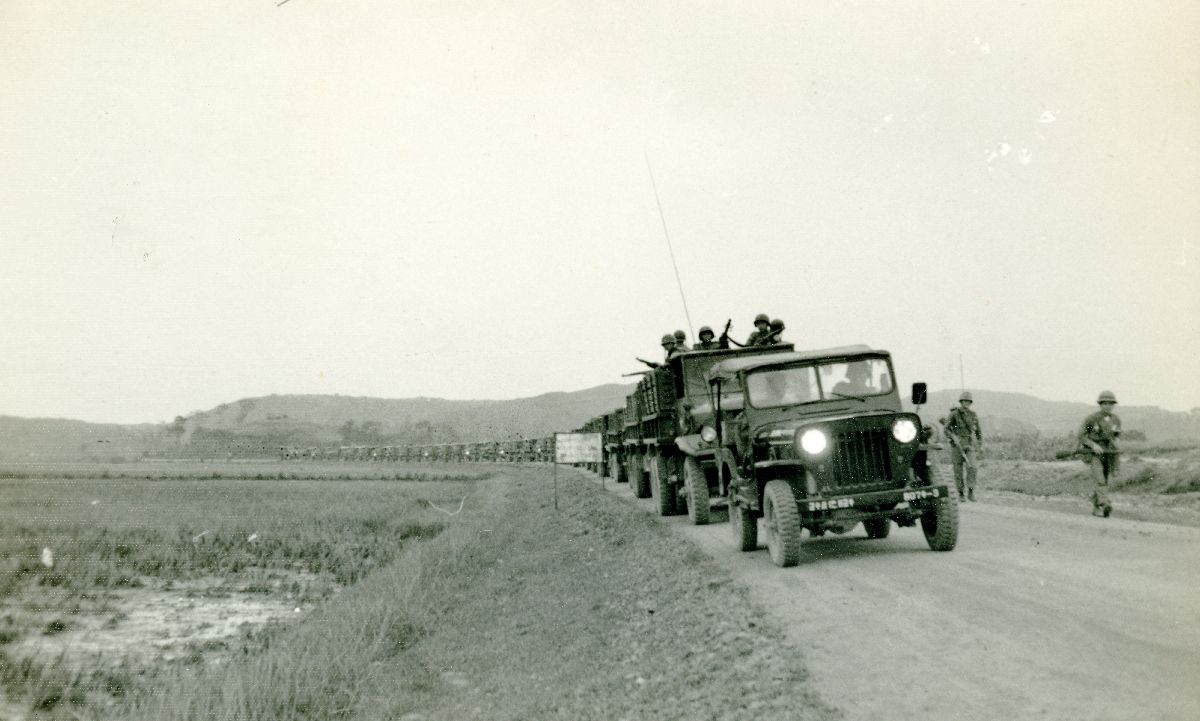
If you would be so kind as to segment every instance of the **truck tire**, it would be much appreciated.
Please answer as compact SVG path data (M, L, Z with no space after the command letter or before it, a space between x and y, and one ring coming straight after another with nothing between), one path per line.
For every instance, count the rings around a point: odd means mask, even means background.
M640 498L648 498L651 494L650 489L643 466L643 460L640 454L634 453L629 456L628 465L628 473L629 481L634 492L635 497Z
M710 515L709 490L706 476L694 457L689 456L684 459L684 467L685 483L687 491L687 510L689 518L694 525L705 525L709 523Z
M783 567L795 566L799 562L801 553L801 526L798 506L791 488L787 482L782 480L773 480L766 485L763 502L764 523L767 544L772 561L778 566Z
M651 495L656 500L655 507L658 515L663 516L675 515L677 502L675 489L667 477L665 460L659 455L655 454L647 457L646 461L649 465L650 475Z
M950 551L955 548L958 534L958 518L959 512L958 503L951 497L935 499L932 507L921 517L921 526L930 548L934 551Z
M864 520L863 525L868 537L872 539L884 539L888 537L891 527L891 522L889 518Z
M758 546L758 528L757 520L749 507L742 505L731 500L729 510L730 523L734 539L739 551L746 552L755 551Z

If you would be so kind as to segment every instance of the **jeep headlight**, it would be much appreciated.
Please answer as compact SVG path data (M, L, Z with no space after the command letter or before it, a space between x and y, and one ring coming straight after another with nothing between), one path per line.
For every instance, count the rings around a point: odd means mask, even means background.
M828 446L828 437L824 432L818 429L809 429L802 434L799 439L799 445L804 452L810 455L817 455L823 452Z
M918 429L912 420L903 417L895 422L892 429L893 436L901 443L910 443L917 437Z
M703 426L700 431L700 435L702 440L707 443L711 443L717 439L717 433L714 427L708 426Z

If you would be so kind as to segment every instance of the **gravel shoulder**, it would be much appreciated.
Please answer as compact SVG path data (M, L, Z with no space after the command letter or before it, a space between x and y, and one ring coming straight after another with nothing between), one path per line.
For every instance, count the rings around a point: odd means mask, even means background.
M502 507L480 511L479 543L491 549L490 561L447 585L424 638L398 655L384 672L386 692L367 716L410 721L445 719L831 719L841 715L814 695L800 650L731 577L703 553L646 514L602 490L581 471L559 468L559 511L553 508L551 468L515 467L490 480L502 491Z

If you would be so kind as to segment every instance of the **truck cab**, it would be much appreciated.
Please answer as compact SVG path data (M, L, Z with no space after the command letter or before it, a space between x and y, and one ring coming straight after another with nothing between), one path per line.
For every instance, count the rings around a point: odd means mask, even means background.
M771 560L784 567L800 562L802 528L812 536L847 532L862 522L869 538L885 538L893 522L910 528L919 521L932 550L952 551L957 539L957 506L950 496L949 487L920 467L924 463L922 425L918 415L903 411L889 353L860 345L820 350L726 359L712 365L707 377L711 424L700 428L700 448L711 449L718 484L728 487L730 520L736 542L743 552L757 549L758 518L762 518ZM914 400L924 392L924 384L914 385Z

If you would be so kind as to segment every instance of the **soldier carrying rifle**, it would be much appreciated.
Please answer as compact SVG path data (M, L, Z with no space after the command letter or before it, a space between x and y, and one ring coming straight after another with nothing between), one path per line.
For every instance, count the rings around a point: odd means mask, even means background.
M1089 466L1095 485L1092 497L1093 505L1093 515L1107 517L1111 515L1112 506L1107 493L1109 481L1115 478L1119 469L1119 450L1116 442L1121 433L1121 421L1113 411L1117 402L1114 393L1106 390L1099 395L1098 402L1100 409L1087 417L1084 421L1078 434L1079 444L1078 452Z
M951 453L956 485L960 500L964 497L964 480L966 488L966 498L970 501L975 501L974 491L977 474L977 448L982 439L978 417L970 407L973 403L972 395L965 391L959 396L959 406L951 410L945 425L946 437L951 445Z

